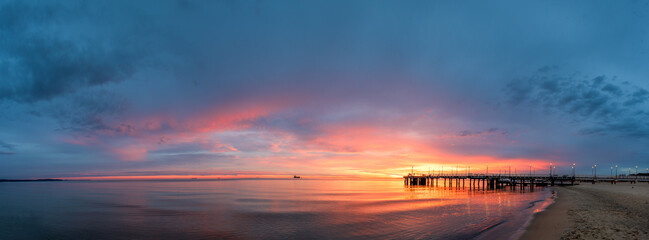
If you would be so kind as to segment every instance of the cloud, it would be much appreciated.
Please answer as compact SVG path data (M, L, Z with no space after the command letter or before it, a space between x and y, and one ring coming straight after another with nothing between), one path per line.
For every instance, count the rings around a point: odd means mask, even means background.
M13 150L15 149L15 145L5 142L1 140L0 141L0 148L3 148L7 150Z
M86 89L70 95L68 97L57 99L40 104L39 115L45 115L56 119L60 127L58 130L62 130L85 134L98 134L102 133L128 135L134 133L135 129L130 125L119 121L119 117L123 113L126 103L117 94L102 90L90 90Z
M13 144L8 143L1 140L0 141L0 155L11 155L15 154L14 149L15 151L16 146Z
M49 6L49 4L37 5L29 5L20 1L0 5L0 16L3 16L4 24L0 24L0 33L6 36L0 43L0 61L4 66L0 71L0 78L4 79L0 85L0 100L9 99L21 102L34 102L52 99L59 96L75 92L85 87L103 85L112 82L119 82L129 77L135 72L140 52L133 49L129 42L117 42L116 37L102 38L81 34L82 31L93 32L93 30L86 29L78 22L92 22L93 19L84 14L82 10L74 4ZM68 15L76 15L82 19L75 19Z
M38 168L49 173L112 170L116 172L176 170L180 173L206 168L227 172L259 170L277 172L300 170L340 172L388 172L415 162L506 161L513 159L586 159L614 157L620 152L636 152L636 156L646 156L645 145L646 113L649 96L643 77L648 75L641 63L646 62L646 6L613 2L562 2L558 4L519 2L505 5L476 3L469 5L435 2L385 3L369 6L361 1L317 2L212 1L204 2L152 1L120 1L92 2L71 0L63 2L0 2L0 36L0 70L0 139L21 144L12 165L0 165L0 174L26 175ZM525 78L534 69L548 62L570 66L570 71L597 69L606 75L587 77L554 67L545 67ZM643 10L638 14L620 14L630 10ZM504 85L507 104L503 104L502 89ZM16 152L0 147L4 153Z
M580 122L581 129L577 132L584 134L610 134L645 138L649 129L649 124L644 121L649 115L646 109L649 97L649 91L641 87L628 83L620 83L617 79L602 75L593 78L576 73L566 74L556 67L544 67L528 78L514 80L506 85L505 90L511 105L515 107L529 106L537 106L549 113L553 113L568 117L572 121Z
M465 130L458 132L456 136L461 137L470 137L484 135L488 135L495 134L505 136L509 135L509 133L507 130L498 128L489 128L489 129L481 131L473 131Z
M649 91L648 91L644 89L637 89L631 96L631 98L624 102L624 105L627 106L631 106L643 103L649 99Z

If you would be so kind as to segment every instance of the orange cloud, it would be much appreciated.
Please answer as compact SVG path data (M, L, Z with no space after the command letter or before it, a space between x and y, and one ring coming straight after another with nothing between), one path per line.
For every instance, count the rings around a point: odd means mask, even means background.
M291 119L296 126L309 128L308 135L293 130L260 125L257 120L277 115L296 104L286 99L261 101L246 101L217 107L184 117L165 115L149 116L129 121L127 130L129 141L119 141L112 145L110 140L103 143L101 137L89 139L93 144L78 139L68 141L73 144L104 146L118 159L124 161L134 161L145 160L149 153L159 150L172 151L179 146L191 145L215 154L230 154L225 157L236 159L238 168L253 171L293 172L314 175L328 176L333 175L379 177L396 177L410 172L412 165L419 171L440 171L443 166L446 171L467 170L469 165L474 172L486 172L487 164L492 171L503 171L511 165L513 169L528 169L530 164L537 169L547 169L550 161L542 159L506 158L481 154L463 154L449 148L460 142L496 147L500 144L516 144L505 136L497 133L495 138L489 138L484 134L472 134L480 137L452 137L448 134L435 135L436 130L448 127L432 114L418 114L412 118L402 116L388 117L374 121L366 119L351 121L346 120L318 121L308 118ZM213 169L218 170L231 170L215 163ZM227 136L235 136L237 142L228 142ZM102 137L115 138L120 136L109 135ZM251 148L251 144L260 145ZM179 170L188 166L179 166Z

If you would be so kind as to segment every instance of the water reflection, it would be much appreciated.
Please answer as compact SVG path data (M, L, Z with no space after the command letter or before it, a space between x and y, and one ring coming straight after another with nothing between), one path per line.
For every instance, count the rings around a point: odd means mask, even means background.
M537 192L483 191L429 187L404 187L400 181L316 180L295 180L174 181L134 181L23 183L0 184L0 189L7 197L0 202L0 239L68 239L81 238L104 239L266 239L307 238L311 239L452 238L458 239L484 236L486 231L501 237L514 233L534 211L544 206L537 200L547 198L550 192L537 188Z

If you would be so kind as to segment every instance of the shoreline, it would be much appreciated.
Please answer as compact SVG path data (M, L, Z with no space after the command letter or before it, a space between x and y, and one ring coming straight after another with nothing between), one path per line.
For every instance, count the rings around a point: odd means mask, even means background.
M484 228L475 236L470 239L477 239L475 240L488 239L518 239L525 231L527 227L534 218L537 212L542 212L553 204L553 192L548 188L544 188L535 191L542 195L541 197L534 199L530 199L529 206L521 205L520 211L504 219L500 222L493 222L493 225ZM526 192L523 194L530 194L530 192Z
M573 207L573 200L570 194L566 194L565 188L556 186L551 188L553 201L547 208L540 212L534 213L532 219L519 236L518 239L525 240L535 240L556 239L560 239L564 232L571 228L573 224L569 221L568 210Z
M556 193L553 203L544 211L535 213L531 222L525 229L518 239L525 240L573 238L588 239L649 239L649 195L649 184L643 183L634 184L628 183L609 184L604 182L595 184L585 183L576 186L554 187L550 188Z
M64 179L60 179L48 178L46 179L0 179L0 182L52 182L65 181Z

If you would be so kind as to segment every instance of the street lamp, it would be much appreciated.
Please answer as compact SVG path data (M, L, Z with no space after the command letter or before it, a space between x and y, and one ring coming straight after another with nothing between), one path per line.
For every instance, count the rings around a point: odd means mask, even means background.
M617 179L618 175L618 165L615 165L615 179Z
M594 166L595 178L597 178L597 174L596 169L597 171L597 165L595 164Z
M572 167L573 175L573 179L575 176L575 164L574 162Z

